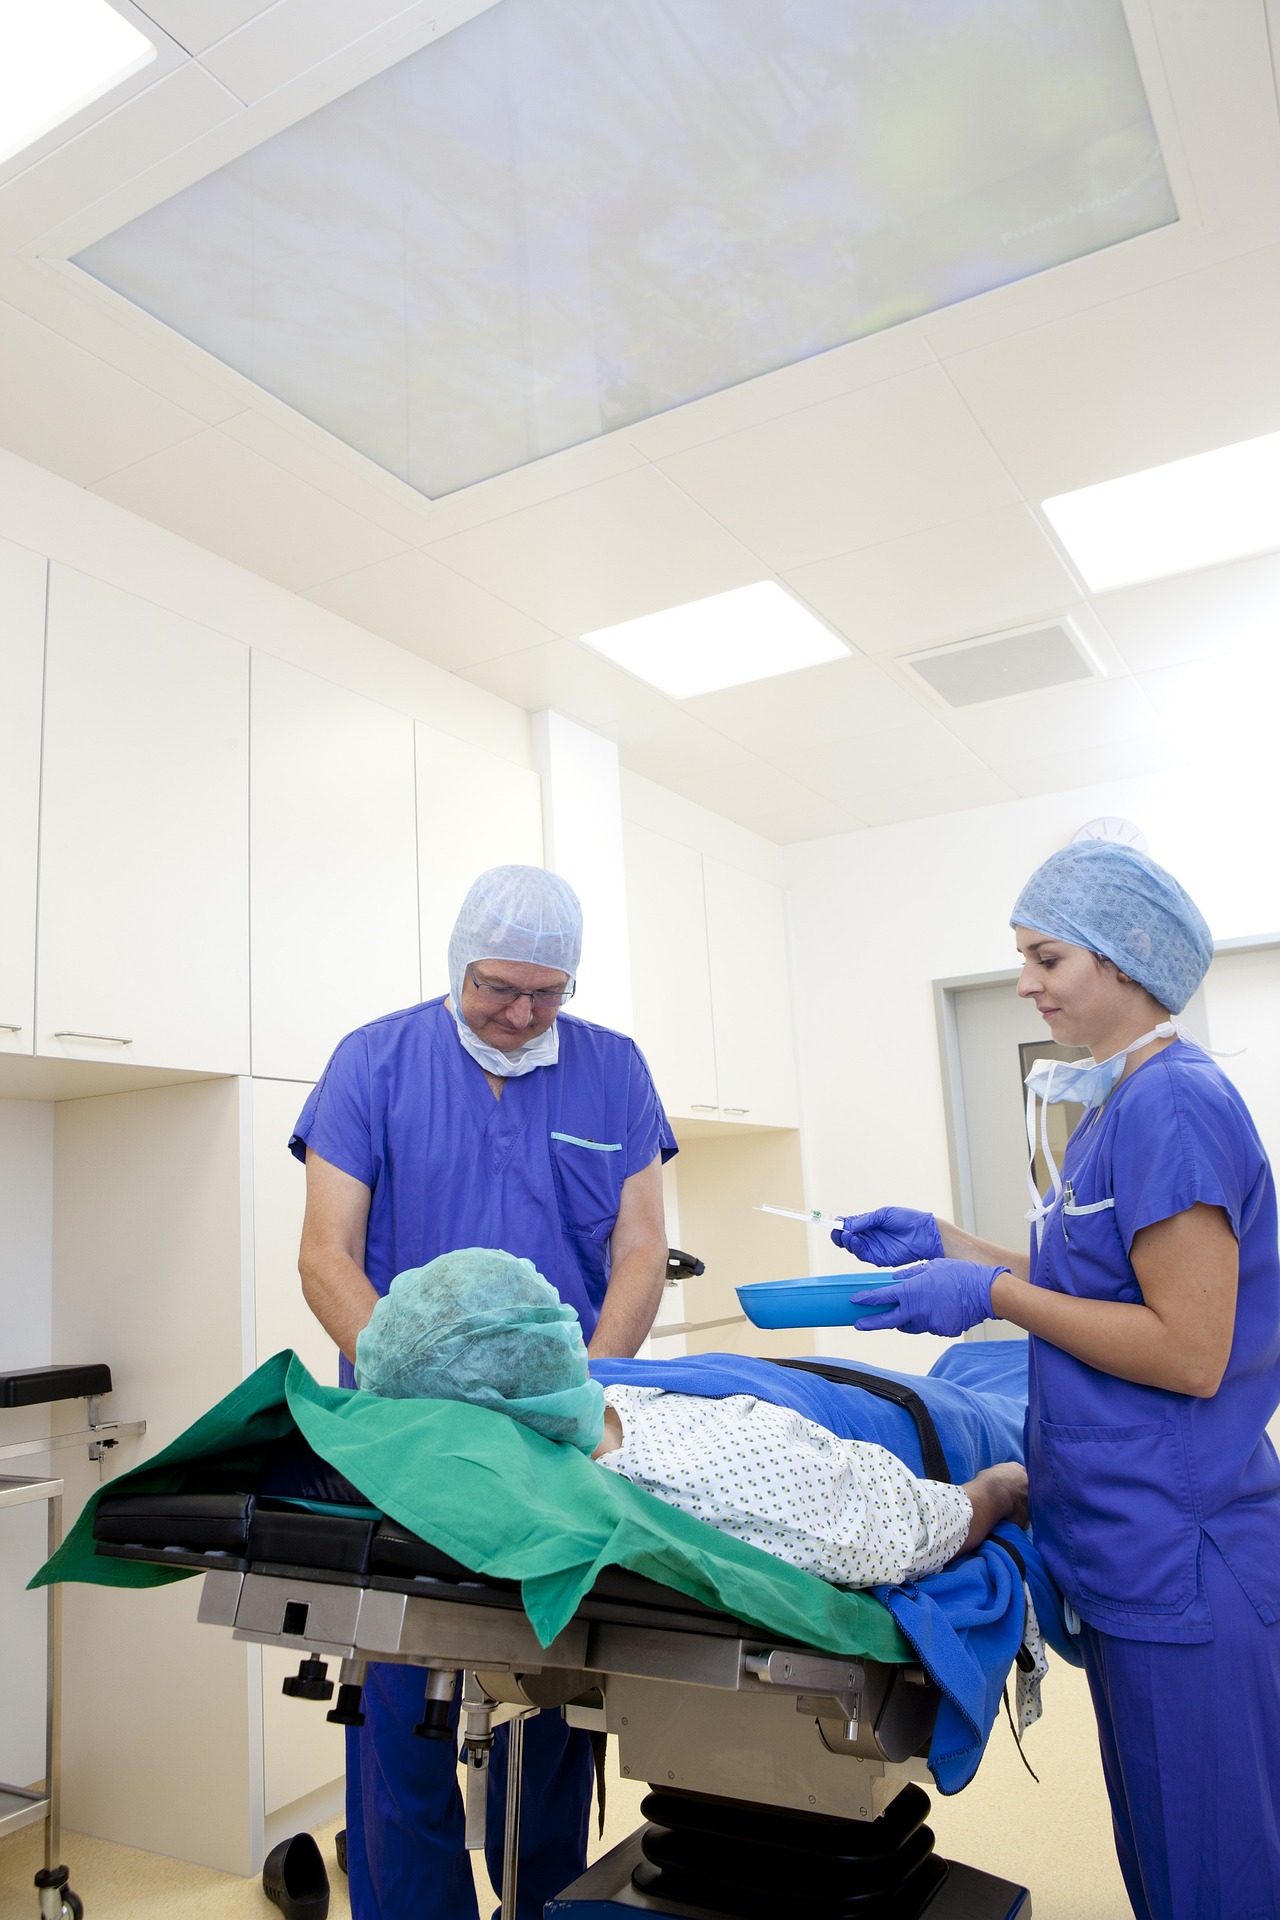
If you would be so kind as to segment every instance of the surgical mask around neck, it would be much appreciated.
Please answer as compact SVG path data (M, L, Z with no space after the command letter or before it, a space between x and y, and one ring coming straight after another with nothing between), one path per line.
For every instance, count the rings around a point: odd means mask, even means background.
M558 1019L542 1033L511 1052L504 1052L486 1044L476 1035L463 1018L451 994L449 1005L455 1021L460 1042L467 1053L486 1071L502 1078L517 1078L542 1067L557 1064L559 1049Z
M1036 1226L1037 1244L1042 1240L1044 1220L1063 1193L1062 1180L1048 1141L1048 1106L1063 1103L1079 1104L1088 1110L1102 1105L1121 1079L1128 1056L1155 1040L1177 1037L1180 1030L1175 1021L1165 1021L1104 1061L1045 1059L1034 1062L1024 1081L1027 1091L1026 1123L1030 1156L1026 1178L1033 1203L1025 1217ZM1036 1186L1033 1172L1037 1141L1035 1102L1041 1100L1039 1142L1052 1183L1052 1197L1045 1203Z

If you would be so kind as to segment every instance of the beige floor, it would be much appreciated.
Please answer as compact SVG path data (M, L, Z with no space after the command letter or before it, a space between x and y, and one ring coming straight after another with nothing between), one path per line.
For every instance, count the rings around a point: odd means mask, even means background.
M997 1724L978 1778L964 1793L947 1800L934 1793L930 1820L941 1852L1026 1885L1031 1889L1034 1920L1132 1920L1112 1851L1110 1826L1084 1677L1055 1663L1046 1685L1046 1716L1024 1739L1027 1756L1041 1778L1038 1787L1023 1768L1006 1722ZM262 1920L277 1911L262 1893L260 1884L69 1833L62 1852L90 1920ZM0 1841L0 1916L5 1920L38 1920L32 1875L43 1859L40 1829L31 1829ZM611 1771L605 1837L591 1849L593 1858L636 1827L643 1786L622 1780ZM345 1882L332 1853L336 1822L315 1830L331 1873L331 1920L348 1920ZM481 1914L492 1912L480 1867Z

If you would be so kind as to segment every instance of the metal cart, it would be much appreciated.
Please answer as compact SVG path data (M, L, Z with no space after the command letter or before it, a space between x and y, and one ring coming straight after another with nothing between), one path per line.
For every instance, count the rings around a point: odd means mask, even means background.
M35 1876L41 1920L82 1920L84 1905L69 1884L69 1869L61 1863L60 1784L61 1586L47 1588L45 1774L41 1792L0 1782L0 1836L43 1820L45 1828L44 1866ZM68 1446L87 1444L89 1458L100 1463L121 1438L145 1434L145 1421L122 1423L101 1420L99 1402L112 1388L110 1369L104 1363L86 1366L61 1366L0 1372L0 1409L16 1409L82 1397L86 1402L86 1425L73 1431L0 1444L0 1463L20 1456L45 1455ZM61 1543L64 1481L60 1478L18 1476L0 1473L0 1509L44 1501L48 1504L47 1547L51 1556Z

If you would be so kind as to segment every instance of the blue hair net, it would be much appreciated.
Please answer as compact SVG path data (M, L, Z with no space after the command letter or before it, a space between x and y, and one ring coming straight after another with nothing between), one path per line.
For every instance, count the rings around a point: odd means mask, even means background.
M1213 956L1212 934L1197 907L1173 876L1142 852L1114 842L1090 840L1058 850L1036 870L1019 895L1010 922L1101 954L1146 989L1160 1006L1177 1015L1198 989Z
M465 968L474 961L489 958L535 965L576 975L581 952L582 908L574 891L559 875L538 867L508 864L485 871L474 881L464 900L449 941L448 963L452 1003L456 1009L460 1004Z
M578 1318L530 1262L499 1250L471 1248L454 1251L396 1277L356 1340L356 1378L358 1387L385 1397L457 1400L504 1413L545 1436L592 1453L603 1435L603 1389L588 1376L586 1351Z

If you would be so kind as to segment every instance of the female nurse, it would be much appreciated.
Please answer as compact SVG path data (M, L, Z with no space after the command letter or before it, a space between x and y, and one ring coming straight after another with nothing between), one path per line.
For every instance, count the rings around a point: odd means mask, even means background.
M832 1237L859 1258L880 1265L916 1262L873 1296L884 1308L859 1324L956 1335L990 1316L1014 1322L1030 1334L1026 1450L1035 1538L1079 1623L1122 1871L1137 1920L1274 1920L1280 1913L1280 1464L1265 1429L1280 1400L1280 1260L1273 1172L1241 1096L1211 1058L1172 1023L1200 985L1213 951L1201 914L1171 875L1139 852L1099 840L1060 850L1029 879L1011 915L1023 963L1018 993L1035 1004L1055 1041L1088 1048L1092 1060L1034 1068L1028 1084L1045 1100L1085 1104L1051 1191L1034 1211L1030 1255L998 1248L926 1213L891 1207L847 1219Z

